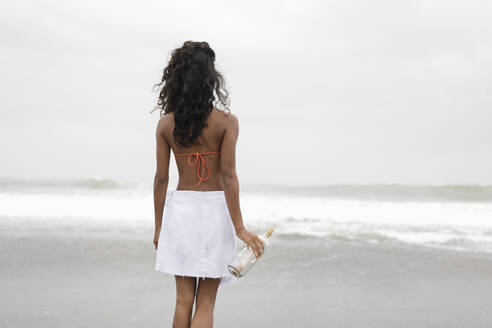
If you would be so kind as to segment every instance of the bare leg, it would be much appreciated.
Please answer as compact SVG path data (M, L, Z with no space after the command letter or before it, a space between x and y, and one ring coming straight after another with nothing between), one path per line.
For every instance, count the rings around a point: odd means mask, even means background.
M176 305L173 323L173 328L190 328L191 315L192 313L195 295L196 282L196 278L192 277L175 276L176 284Z
M191 325L191 328L213 328L213 314L216 297L218 288L221 278L207 278L203 279L200 277L196 297L196 306L195 311Z

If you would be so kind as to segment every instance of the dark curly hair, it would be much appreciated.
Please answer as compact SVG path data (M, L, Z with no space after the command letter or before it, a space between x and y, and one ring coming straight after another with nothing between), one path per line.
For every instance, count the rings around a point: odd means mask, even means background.
M160 108L160 116L170 112L174 112L175 127L173 133L175 142L181 146L188 147L197 143L197 138L207 125L206 118L213 108L217 96L223 110L230 112L228 92L225 88L225 81L222 75L215 68L215 53L206 42L186 41L181 47L173 50L168 65L164 69L161 81L154 86L160 88L157 105L151 112Z

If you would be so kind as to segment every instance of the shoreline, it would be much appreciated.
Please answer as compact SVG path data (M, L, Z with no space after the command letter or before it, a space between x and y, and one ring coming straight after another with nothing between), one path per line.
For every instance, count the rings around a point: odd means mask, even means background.
M492 297L492 255L401 245L379 245L341 240L277 235L272 237L272 245L246 277L238 279L237 283L219 291L215 313L215 326L260 327L428 327L487 327L492 319L487 303ZM0 316L6 327L31 327L35 326L66 327L140 326L145 327L170 326L174 309L175 287L173 277L154 271L155 251L151 242L151 229L142 228L132 231L133 226L113 230L104 228L99 230L75 225L62 229L50 228L46 231L22 225L27 222L20 221L18 226L0 224L0 259L3 264L0 274L1 301Z

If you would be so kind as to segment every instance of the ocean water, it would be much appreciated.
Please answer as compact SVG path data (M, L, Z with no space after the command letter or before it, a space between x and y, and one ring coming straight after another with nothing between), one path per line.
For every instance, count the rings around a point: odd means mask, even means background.
M313 187L257 185L243 185L241 187L241 205L246 229L260 233L273 226L276 234L300 239L307 237L385 244L400 244L477 252L492 253L492 185L452 185L420 186L410 185L334 185ZM0 224L16 224L27 218L56 229L57 224L78 224L95 226L108 224L135 227L153 227L152 184L133 184L99 179L83 180L32 181L2 178L0 184Z

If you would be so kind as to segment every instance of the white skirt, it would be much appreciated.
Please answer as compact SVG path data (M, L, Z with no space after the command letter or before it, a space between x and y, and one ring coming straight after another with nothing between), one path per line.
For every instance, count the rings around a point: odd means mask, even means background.
M173 190L167 193L164 209L162 226L159 238L155 269L165 273L180 276L222 278L218 288L231 285L238 279L228 271L227 266L236 254L236 239L235 230L226 203L224 191L207 191ZM197 288L199 280L197 278Z

